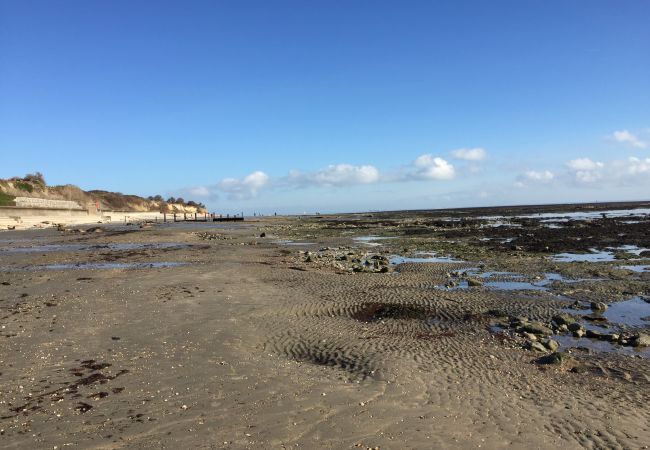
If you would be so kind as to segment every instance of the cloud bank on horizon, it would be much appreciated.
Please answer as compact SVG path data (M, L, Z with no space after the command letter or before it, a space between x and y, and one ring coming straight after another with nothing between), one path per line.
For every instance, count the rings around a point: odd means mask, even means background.
M368 186L388 186L399 183L428 183L439 194L451 198L450 194L445 194L446 184L462 179L481 184L481 188L470 194L479 199L489 198L493 192L511 189L524 190L599 188L618 186L635 186L650 185L650 155L642 156L637 154L601 161L588 156L582 156L566 160L563 164L555 167L531 167L506 175L498 165L491 162L488 151L481 147L455 149L442 154L424 153L400 166L381 169L372 163L355 165L344 162L334 163L321 168L310 170L289 169L286 175L272 176L261 170L256 170L240 178L224 178L211 185L197 186L184 190L192 195L219 203L223 194L227 200L243 202L272 197L273 193L309 189L335 191L343 189L347 190ZM648 148L643 136L650 135L650 129L635 134L625 129L608 134L607 139L613 143L618 154L622 151L638 151ZM499 180L482 179L481 171L489 172L490 168L499 173Z

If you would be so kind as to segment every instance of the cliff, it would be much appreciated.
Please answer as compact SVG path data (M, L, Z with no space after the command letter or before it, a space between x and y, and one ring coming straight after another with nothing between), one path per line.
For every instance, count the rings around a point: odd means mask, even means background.
M83 210L99 208L103 210L137 212L202 213L207 212L203 204L181 199L170 198L166 200L159 196L145 198L138 196L100 190L85 191L74 185L48 186L42 174L37 173L28 175L22 178L0 179L0 206L14 206L26 208L76 209Z

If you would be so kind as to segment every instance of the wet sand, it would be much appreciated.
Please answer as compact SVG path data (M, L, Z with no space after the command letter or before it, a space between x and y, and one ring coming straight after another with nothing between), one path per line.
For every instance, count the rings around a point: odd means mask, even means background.
M94 233L61 232L54 229L0 233L0 440L2 448L279 448L645 448L650 442L650 356L646 347L632 345L636 336L649 330L640 318L650 289L650 273L620 266L650 264L648 257L616 249L617 260L584 263L554 261L552 255L631 245L636 249L650 247L647 218L626 225L609 218L567 225L569 230L552 229L533 219L506 219L509 225L496 227L472 211L458 222L458 213L405 213L265 219L242 224L153 226L149 228L107 226ZM611 305L636 298L635 323L585 320L593 301ZM620 340L573 338L552 319L564 310L587 329L616 331ZM531 340L521 331L535 323L548 328L560 344L558 352L530 349ZM411 262L394 256L424 258L421 251L449 258L440 262ZM561 352L557 365L539 360ZM542 334L530 337L540 344L549 338ZM52 245L29 252L17 248Z

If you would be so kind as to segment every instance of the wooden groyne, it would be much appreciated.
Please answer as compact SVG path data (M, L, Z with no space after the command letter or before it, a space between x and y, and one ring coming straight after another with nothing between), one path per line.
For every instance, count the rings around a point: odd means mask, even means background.
M231 222L244 221L244 214L232 216L228 215L225 216L212 213L211 214L203 213L205 214L191 213L163 213L163 222L213 222Z

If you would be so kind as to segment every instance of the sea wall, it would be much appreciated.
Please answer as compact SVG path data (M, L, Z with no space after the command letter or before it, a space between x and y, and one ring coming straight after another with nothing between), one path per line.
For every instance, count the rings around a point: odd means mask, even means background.
M79 203L74 201L56 200L28 197L16 197L14 201L17 207L22 208L30 208L51 209L58 210L56 209L69 210L85 210Z
M161 213L157 212L109 211L98 212L93 208L89 210L81 209L62 209L7 207L0 207L0 230L14 229L43 228L59 224L70 225L75 225L101 223L133 223L147 221L163 222L166 216ZM167 213L166 218L168 222L173 221L173 214ZM177 213L178 220L183 220L184 213ZM194 218L194 213L187 213L188 219ZM204 217L200 213L198 217Z
M101 215L80 209L63 209L4 207L0 207L0 230L14 229L42 228L61 223L64 224L76 224L95 223L104 220Z

